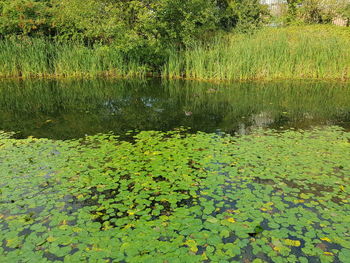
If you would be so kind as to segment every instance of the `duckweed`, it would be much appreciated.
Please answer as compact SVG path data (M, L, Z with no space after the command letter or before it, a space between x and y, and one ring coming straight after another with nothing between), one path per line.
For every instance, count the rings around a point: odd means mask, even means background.
M258 130L251 134L237 137L203 133L189 134L184 129L168 132L147 131L138 133L129 143L111 134L101 134L76 140L59 141L44 139L29 138L21 140L11 138L11 134L0 132L0 262L207 262L346 262L350 256L350 183L350 134L336 127L306 131L289 131Z

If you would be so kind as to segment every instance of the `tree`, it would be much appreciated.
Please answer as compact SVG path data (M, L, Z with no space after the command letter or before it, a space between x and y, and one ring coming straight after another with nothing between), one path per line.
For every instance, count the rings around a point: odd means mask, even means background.
M287 0L288 10L287 23L296 22L294 21L299 21L312 24L316 23L320 24L325 23L332 23L333 19L339 16L339 10L345 11L344 4L349 4L348 0Z
M7 35L26 35L30 36L37 35L50 35L51 33L50 26L49 1L18 0L14 0L10 1L6 0L0 0L0 35L3 37Z
M259 27L264 22L264 18L268 15L267 9L261 4L259 0L218 0L217 5L220 10L220 26L226 30L230 30L234 28L238 29L239 31L248 32L254 29Z
M345 2L341 8L340 6L339 12L341 17L345 19L346 21L346 26L349 27L350 25L350 2Z

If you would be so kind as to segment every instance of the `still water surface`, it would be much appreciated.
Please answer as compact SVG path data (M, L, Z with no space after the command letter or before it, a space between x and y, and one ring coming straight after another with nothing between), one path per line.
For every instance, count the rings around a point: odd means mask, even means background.
M0 81L0 130L16 131L18 139L30 136L41 138L64 139L77 138L98 133L112 132L121 135L130 130L170 130L180 126L191 127L193 131L237 133L244 134L257 127L280 129L297 128L308 129L314 126L335 125L350 129L350 84L305 81L258 83L231 83L217 84L186 81L178 81L166 82L153 79L149 80L127 80L43 81Z
M226 259L230 262L327 262L343 262L350 252L347 218L349 207L349 160L348 135L333 128L307 133L305 137L296 132L266 136L243 136L232 143L231 139L204 134L182 138L150 133L143 133L134 144L125 142L116 145L102 135L86 141L4 140L0 153L0 212L0 262L44 261L85 262L103 259L109 262L144 262L139 257L166 262L172 257L182 262L215 262ZM350 84L317 82L234 83L218 84L191 82L162 82L158 80L108 81L0 81L0 130L16 131L18 139L32 136L41 138L68 139L109 132L122 135L131 130L170 130L180 126L192 127L192 131L247 134L257 127L278 129L312 129L312 127L338 125L350 131Z

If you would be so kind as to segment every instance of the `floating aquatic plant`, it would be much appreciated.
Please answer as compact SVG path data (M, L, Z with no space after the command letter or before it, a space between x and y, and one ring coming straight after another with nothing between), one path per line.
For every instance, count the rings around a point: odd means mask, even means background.
M203 133L189 134L183 129L165 133L152 131L138 133L132 142L125 142L110 134L87 137L77 140L58 141L30 138L22 140L12 139L9 134L0 133L0 262L9 262L199 262L346 262L350 255L349 181L350 159L349 134L335 127L310 131L292 131L278 132L259 130L252 134L239 137L223 136Z

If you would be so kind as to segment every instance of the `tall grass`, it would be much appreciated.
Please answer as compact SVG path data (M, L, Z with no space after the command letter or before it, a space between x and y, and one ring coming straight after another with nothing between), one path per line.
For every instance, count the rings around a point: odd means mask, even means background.
M169 60L163 71L163 75L172 78L202 79L209 80L236 80L259 79L346 79L350 79L350 30L345 28L337 28L333 26L313 26L308 27L265 29L253 35L230 35L217 40L210 45L198 45L190 49L185 50L179 53L174 52L170 55Z
M30 39L21 41L15 40L6 40L0 41L0 77L22 77L26 78L33 77L96 77L100 75L121 76L136 76L140 77L146 75L147 70L147 66L131 59L127 60L116 48L105 46L100 46L88 47L80 43L58 43L41 39Z
M103 76L142 77L148 75L158 75L160 70L163 78L178 78L212 80L285 79L350 79L350 29L331 26L310 26L306 27L276 28L267 28L251 35L230 34L205 44L198 44L188 49L170 51L167 59L152 73L146 61L128 58L117 49L112 46L100 46L88 47L80 43L58 43L41 39L32 39L20 41L4 40L0 41L0 77L4 78L9 77L92 77Z

